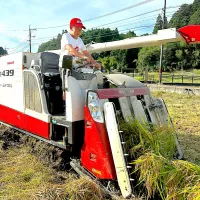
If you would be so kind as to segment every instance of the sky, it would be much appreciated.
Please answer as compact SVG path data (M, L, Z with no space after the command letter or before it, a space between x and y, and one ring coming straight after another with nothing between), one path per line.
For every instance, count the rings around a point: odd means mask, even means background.
M58 1L52 0L0 0L0 46L7 49L8 53L14 53L22 51L29 51L28 33L29 25L33 30L31 31L32 37L32 52L37 52L39 45L55 37L64 30L69 30L69 23L71 18L76 17L80 18L87 29L98 27L99 28L109 28L113 29L118 28L120 33L124 33L130 30L135 32L138 36L145 33L151 33L158 14L162 14L162 9L164 5L164 0L88 0L62 0ZM166 14L169 20L174 12L178 10L179 6L185 3L189 4L193 3L193 0L167 0L167 7ZM47 28L49 27L55 27L53 28ZM114 13L115 11L119 12Z

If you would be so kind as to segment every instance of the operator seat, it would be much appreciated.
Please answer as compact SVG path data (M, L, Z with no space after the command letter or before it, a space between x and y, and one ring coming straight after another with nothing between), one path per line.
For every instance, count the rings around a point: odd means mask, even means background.
M41 72L42 76L44 89L46 97L48 109L49 113L53 115L60 114L64 112L63 99L62 85L62 81L60 76L59 67L59 55L49 52L41 52L39 56L39 64L41 68Z

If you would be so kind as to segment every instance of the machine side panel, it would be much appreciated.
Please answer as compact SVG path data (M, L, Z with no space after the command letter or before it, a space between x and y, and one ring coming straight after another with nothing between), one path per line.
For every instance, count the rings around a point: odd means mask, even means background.
M25 113L25 129L30 132L44 138L49 139L50 135L50 119L51 117L47 110L47 105L45 97L44 90L41 90L39 77L36 74L33 70L24 70L23 84L24 86L24 93Z
M42 137L48 139L49 139L49 137L50 123L46 122L31 116L5 106L1 105L0 106L0 121L5 122L3 123L9 124L18 128L25 130Z
M23 53L20 53L12 55L4 56L0 58L0 121L2 121L13 125L17 127L21 127L24 128L24 114L23 116L24 110L23 95L22 74L22 61Z
M51 139L49 138L50 134L49 136L50 130L50 123L43 121L40 119L35 118L29 115L25 115L25 128L26 130L39 136L47 139Z
M24 111L23 95L22 74L22 64L23 66L22 60L23 54L21 53L17 53L19 54L10 55L1 57L0 60L0 104L23 113Z
M85 105L85 130L84 143L81 150L81 159L83 167L87 169L92 174L100 179L116 179L116 174L112 155L108 136L105 125L104 123L100 123L96 122L93 120L87 107Z
M44 138L49 139L50 125L50 121L49 114L44 111L44 107L42 102L42 107L39 112L27 111L25 104L24 97L25 93L23 79L24 81L23 69L24 53L19 53L11 55L0 57L0 121L5 123L30 132L31 133L35 134ZM35 87L32 88L28 87L28 91L33 94L35 94L30 97L36 102L31 102L32 107L36 105L38 110L38 102L40 102L42 98L41 95L41 91L39 87L37 78L36 77L37 87L40 92L36 95L35 91Z
M24 123L24 117L25 119L24 113L20 112L16 110L3 105L0 105L0 121L2 121L3 122L19 128L23 129L25 128Z

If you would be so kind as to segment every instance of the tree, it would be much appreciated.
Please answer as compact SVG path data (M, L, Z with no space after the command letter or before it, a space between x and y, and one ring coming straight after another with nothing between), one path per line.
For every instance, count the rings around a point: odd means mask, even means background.
M138 55L137 66L137 68L140 72L143 71L146 66L151 69L154 70L158 68L158 64L160 55L160 48L159 46L156 46L152 47L143 47L140 51Z
M97 43L107 42L112 41L118 40L120 39L118 29L112 30L108 28L106 28L101 29L93 29L85 31L82 33L81 37L85 44L88 44L92 42Z
M49 50L57 50L61 48L61 44L60 43L62 36L63 35L59 34L58 33L57 38L54 38L47 42L43 43L40 45L39 44L38 52L43 52ZM63 33L65 32L63 29Z
M176 50L180 48L180 47L179 43L170 43L166 45L165 44L164 53L164 71L171 71L175 68L177 67L178 63L178 58L176 56Z
M134 31L130 31L125 34L123 34L123 33L119 35L120 40L121 39L125 39L129 38L136 37L136 35Z
M115 58L117 62L117 69L120 71L125 68L127 68L127 64L126 60L127 52L129 50L124 49L126 50L114 50L110 52L110 56L116 57Z
M193 12L195 12L200 9L200 0L194 0L193 5L192 3L192 8Z
M0 49L0 55L6 55L7 53L6 49L5 51L1 46Z
M154 29L152 33L155 34L159 31L157 30L162 30L163 22L162 16L159 14L157 18L156 23L154 27ZM165 17L165 23L163 28L165 28L163 29L167 28L168 24L167 17Z
M197 10L196 11L190 18L190 22L188 23L193 24L200 24L200 8Z
M192 5L185 4L181 5L181 6L177 12L174 13L169 23L169 27L174 28L178 28L188 25L190 20L191 15L193 14Z
M153 34L156 34L158 31L159 30L163 29L162 28L163 21L161 15L159 14L157 18L156 23L154 27Z
M117 65L117 61L115 57L111 56L112 57L108 57L100 58L99 61L101 61L103 67L110 72L111 69L116 69Z

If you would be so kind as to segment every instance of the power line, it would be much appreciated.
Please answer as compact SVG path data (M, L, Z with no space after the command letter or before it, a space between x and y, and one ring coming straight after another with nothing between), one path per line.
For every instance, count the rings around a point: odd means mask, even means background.
M10 52L8 53L11 54L17 53L26 48L27 48L28 43L26 42L22 44L17 48L17 49Z
M119 20L111 22L104 24L94 27L93 26L93 30L95 28L101 27L107 25L108 25L119 22L130 19L142 16L148 14L153 13L159 11L163 10L161 9L163 8L158 8L160 9L157 9L140 14L136 15L135 15L131 17L126 18ZM167 7L167 9L176 8L181 6L172 6L174 7L170 6L172 7Z
M146 17L141 20L136 20L130 21L127 23L123 23L123 24L119 26L119 25L115 28L117 28L125 26L128 26L129 24L134 22L135 23L140 23L147 20L145 19L148 17L148 21L152 19L156 19L157 17L157 15L152 15L154 16L148 16ZM52 36L50 37L38 38L31 40L34 42L40 42L38 41L43 42L49 42L44 40L56 38L58 36ZM96 37L94 36L87 38L83 38L86 39L93 39ZM172 13L171 15L167 15L167 17L172 16ZM111 34L109 33L110 34L105 34L99 36L107 35ZM124 30L129 30L130 28L126 29ZM168 12L171 13L173 12ZM139 27L134 27L137 28ZM115 26L114 24L113 26ZM97 37L99 37L98 35ZM110 26L109 27L110 29Z
M135 4L119 10L109 13L99 16L85 20L82 21L85 22L91 21L97 19L99 19L105 17L121 12L132 8L137 7L144 4L148 3L152 1L155 1L153 0L145 0L145 1ZM62 25L49 27L41 27L35 29L48 29L62 27L69 25L70 24L66 24Z
M44 40L50 38L48 39L53 39L55 37L57 38L57 36L51 36L52 37L48 36L50 37L38 38L31 40L33 41ZM133 22L137 21L135 22L140 22L145 20L135 20L133 21L129 21L129 23ZM123 25L121 26L116 27L116 28L121 27L123 27ZM153 15L156 16L158 15ZM151 15L150 17L152 17ZM115 26L114 24L113 26ZM161 10L161 9L160 8L160 10ZM148 17L148 19L149 19L149 18ZM124 23L123 22L123 24L124 24Z
M37 43L37 44L41 44L41 42L44 40L49 39L53 39L54 37L58 37L56 36L50 36L52 37L47 37L35 39L31 40L35 43L33 44L36 44L35 42L41 41L40 43ZM85 38L84 39L90 40L94 39L98 37L105 37L114 35L116 34L111 33L113 34L105 34L97 36L96 36ZM141 28L141 26L139 26L139 27L135 27L126 29L118 32L119 34L128 30L132 30L133 29L137 30L139 29L143 29L145 28ZM129 23L134 22L134 21L138 23L142 21L144 21L145 18L146 18L147 18L147 17L146 17L141 20L137 20L127 22ZM149 15L148 20L149 19L151 19L155 16L157 15L152 15L154 16L150 16ZM147 26L142 26L143 27L147 28L148 27L148 28L154 26L152 25L149 26L149 25ZM23 42L21 46L18 47L18 49L22 46L23 46L24 49L24 46L22 45L26 44L24 43ZM122 27L124 26L124 22L122 25L117 27L118 29L118 27ZM125 26L128 25L126 21L125 25L126 24ZM153 17L151 18L149 18L149 17ZM47 42L49 41L44 41ZM113 26L115 26L114 24Z
M13 39L19 39L17 40L21 39L19 37L15 37L5 34L0 33L2 36L7 37Z
M108 16L116 13L121 12L125 10L129 9L133 7L136 7L143 4L149 3L151 1L155 1L153 0L147 0L145 1L144 1L140 3L124 8L120 10L115 11L104 15L86 20L84 20L84 22L87 21L93 20L99 18ZM98 27L92 27L95 28L100 27L105 25L114 24L111 26L116 26L114 25L115 23L117 27L117 23L121 22L125 20L131 19L137 17L145 15L153 12L159 11L162 9L157 9L152 11L151 11L137 15L127 18L119 20L105 24L97 26ZM44 29L51 28L62 27L60 26L52 26L54 27L39 28L36 29ZM170 7L165 8L168 9L180 7L181 6L172 6ZM43 39L47 39L47 37L46 38L39 38L34 40L34 41L38 41L38 40L42 41ZM26 30L12 30L14 31L28 31ZM129 25L126 23L130 23L134 21L130 21L125 23L127 24L125 25ZM29 33L34 29L31 29L29 28ZM31 47L31 40L29 36L30 45ZM57 37L58 36L54 36L52 37ZM30 50L31 52L31 48L30 46ZM135 21L138 22L138 21L139 20ZM50 37L48 37L48 38L52 38ZM128 30L130 29L125 29ZM11 30L7 30L10 31L11 31ZM18 47L19 48L22 46ZM63 24L62 26L64 26ZM123 26L125 26L124 24ZM122 27L121 25L120 27ZM141 20L140 21L141 23ZM30 37L30 34L29 35Z
M38 38L34 39L31 41L40 40L51 38L54 38L58 36L48 36L50 37Z
M124 11L130 9L134 7L137 7L144 4L148 3L152 1L155 1L153 0L146 0L137 4L135 4L131 6L109 13L107 13L107 14L92 18L85 20L82 21L84 22L91 21L97 19L111 15L116 14L116 13ZM16 32L29 31L29 29L21 29L23 30L18 29L8 30L0 29L1 32ZM35 29L47 29L56 28L63 27L68 25L70 24L66 24L62 25L49 27L40 27ZM179 4L178 6L173 6L165 8L167 9L172 8L176 8L181 6ZM113 23L115 22L110 22Z
M22 43L21 42L21 46L20 44L16 49L11 51L10 53L9 51L9 54L13 54L19 52L20 50L21 49L28 45L28 43L26 42Z
M22 52L27 48L29 47L29 44L28 44L22 48L18 51L15 53Z
M88 40L94 39L98 37L105 38L103 37L113 36L119 34L126 33L128 29L129 31L133 29L136 30L140 30L150 28L154 26L156 24L151 24L153 25L149 25L143 26L135 27L127 29L125 29L117 33L108 34L104 34L97 36L90 37L86 38L83 39ZM39 42L32 43L35 45L41 44L41 42L37 43Z
M125 26L128 26L129 24L134 22L135 23L140 23L144 21L146 21L147 17L149 22L150 19L156 19L157 17L157 15L153 15L151 16L147 16L143 18L140 20L133 20L123 23L125 22L120 22L120 24L114 24L111 26L109 26L109 28L111 27L115 27L116 25L116 29L117 28ZM44 37L42 38L38 38L31 40L35 42L44 40L48 39L52 39L57 38L57 35L53 35L55 36ZM170 13L174 13L172 12L167 12L171 15L167 15L167 17L169 17L173 15Z
M18 32L29 31L27 30L14 30L16 29L12 30L7 30L1 29L0 31L3 32Z
M106 28L117 27L117 28L120 27L127 26L133 23L140 23L147 20L148 18L148 21L154 19L158 18L157 17L157 15L151 15L153 16L148 16L144 18L143 18L140 20L132 20L124 23L123 21L123 23L115 24L104 27L104 28L108 27ZM169 14L171 15L167 15L167 17L170 17L174 14Z
M137 7L150 2L155 0L146 0L144 1L130 6L116 11L106 14L93 18L86 20L84 20L84 22L89 21L96 19L98 19L104 17L105 17L118 13L132 8Z
M140 29L147 28L154 26L155 25L143 25L145 26L141 26L129 28L119 31L116 33L107 33L95 36L87 37L84 38L84 40L91 40L99 37L104 38L105 37L117 35L128 31L129 30L134 30L132 29L136 30ZM36 42L37 44L41 44L41 40L40 43L37 43L39 41L35 40L34 42Z

